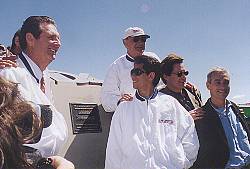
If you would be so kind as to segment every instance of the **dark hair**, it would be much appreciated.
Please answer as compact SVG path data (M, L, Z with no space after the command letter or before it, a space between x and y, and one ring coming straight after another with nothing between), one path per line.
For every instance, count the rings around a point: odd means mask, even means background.
M34 110L30 104L22 99L18 90L18 86L17 84L4 79L5 78L0 77L0 168L8 169L12 169L16 168L21 169L32 169L33 167L28 162L25 155L22 144L27 143L35 137L41 133L41 121L37 116Z
M27 33L31 33L36 39L38 39L42 31L41 29L41 25L42 23L46 23L55 25L55 21L51 18L47 16L30 16L24 21L22 27L21 26L20 39L20 45L22 50L26 50L27 47L26 36Z
M155 77L153 81L153 85L156 86L158 83L160 79L160 63L157 59L146 55L142 55L142 56L135 57L135 59L134 63L137 64L143 64L143 68L146 72L148 75L150 72L154 72L155 73Z
M229 72L224 68L222 67L215 67L211 69L207 75L207 83L211 83L214 75L217 74L222 74L229 78L230 78Z
M173 70L173 66L176 64L184 63L183 62L184 59L181 57L175 54L169 54L161 63L161 78L165 85L166 83L166 82L164 78L163 77L164 74L169 75L167 76L171 75L171 74Z
M14 35L12 39L12 43L10 49L9 49L13 54L17 54L15 52L17 47L15 42L15 38L18 37L19 39L19 44L20 42L20 35L21 31L19 28Z

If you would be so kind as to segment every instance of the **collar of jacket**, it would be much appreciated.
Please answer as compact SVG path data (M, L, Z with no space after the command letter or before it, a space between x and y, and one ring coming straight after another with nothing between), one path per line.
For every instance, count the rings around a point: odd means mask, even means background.
M138 90L137 89L135 95L138 100L143 101L154 99L157 95L158 93L158 91L155 87L153 93L149 98L149 99L144 98L144 97L139 94Z
M131 56L126 55L126 59L131 62L134 62L134 58L130 57Z
M234 102L230 101L232 110L233 110L233 112L239 120L243 127L247 133L249 142L250 142L250 129L248 124L246 120L245 119L244 114L241 113L238 107ZM218 123L222 126L220 126L221 130L219 131L223 132L224 138L225 139L226 139L222 125L217 112L216 111L212 106L211 103L211 98L209 98L205 105L202 108L206 111L206 115L212 117L210 116L214 117L215 116L217 121L217 125ZM229 102L229 100L226 101Z
M226 100L226 104L225 107L226 111L229 111L229 109L232 105L233 106L231 102L232 101ZM208 100L212 108L217 112L216 109L218 108L215 108L211 100L211 98L208 99ZM233 110L234 112L234 109Z

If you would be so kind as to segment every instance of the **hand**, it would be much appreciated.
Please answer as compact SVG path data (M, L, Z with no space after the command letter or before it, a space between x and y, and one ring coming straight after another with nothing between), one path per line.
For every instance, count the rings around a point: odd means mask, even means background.
M190 114L194 120L202 119L205 113L205 112L202 108L199 108L189 111Z
M50 156L52 157L48 157L52 159L52 166L57 169L75 169L74 164L71 162L62 157L58 156Z
M185 85L185 87L192 89L193 88L193 84L189 83L191 82L186 82Z
M9 55L11 56L3 57L0 59L0 69L2 69L6 67L17 67L16 61L17 57L16 55Z
M132 101L133 99L133 98L132 94L123 94L121 98L118 102L118 104L122 102L123 101Z

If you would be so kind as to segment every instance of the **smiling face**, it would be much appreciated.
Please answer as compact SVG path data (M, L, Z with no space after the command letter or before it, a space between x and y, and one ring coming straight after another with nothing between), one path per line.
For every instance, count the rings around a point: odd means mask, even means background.
M186 73L186 70L183 63L178 63L173 65L173 69L170 75L163 75L163 77L166 81L167 87L171 90L175 92L182 92L180 91L184 88L184 84L186 83L186 77L184 73L185 71ZM179 78L178 73L181 72L182 72L181 76Z
M211 78L206 84L209 91L210 89L211 98L214 103L216 103L216 101L221 102L225 101L225 100L228 95L230 91L230 83L229 85L230 80L229 76L227 74L220 72L215 72L211 77Z
M138 70L138 72L141 72L139 74L131 73L131 77L133 82L133 88L136 89L144 90L144 88L148 85L146 85L148 82L147 78L147 74L146 73L144 69L143 71L143 65L141 64L134 64L134 69L132 70Z
M127 49L127 53L132 57L141 56L145 49L145 45L147 38L144 36L137 36L135 37L129 37L123 40L124 44Z
M40 35L37 39L30 33L26 33L28 34L26 35L28 44L31 46L30 54L29 55L32 60L39 66L41 70L43 70L55 59L57 51L58 51L61 45L60 40L60 36L55 25L46 23L42 23L40 26L40 27L42 31Z
M151 72L147 74L145 70L143 68L143 64L134 64L134 67L131 72L131 76L133 83L133 88L138 90L141 95L144 96L150 96L152 93L153 86L154 87L152 82L155 76L154 72Z

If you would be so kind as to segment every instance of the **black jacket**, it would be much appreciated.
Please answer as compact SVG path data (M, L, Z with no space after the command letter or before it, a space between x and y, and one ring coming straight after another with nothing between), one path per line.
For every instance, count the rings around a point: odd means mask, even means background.
M221 122L219 117L217 113L211 105L210 98L202 108L206 111L204 118L195 121L196 129L198 136L200 144L200 148L199 150L197 159L192 168L192 169L196 169L201 168L201 169L212 168L224 168L228 161L229 157L230 154L226 136ZM250 130L245 119L243 115L238 108L237 105L231 102L232 104L232 109L238 119L247 133L249 142L250 134Z

